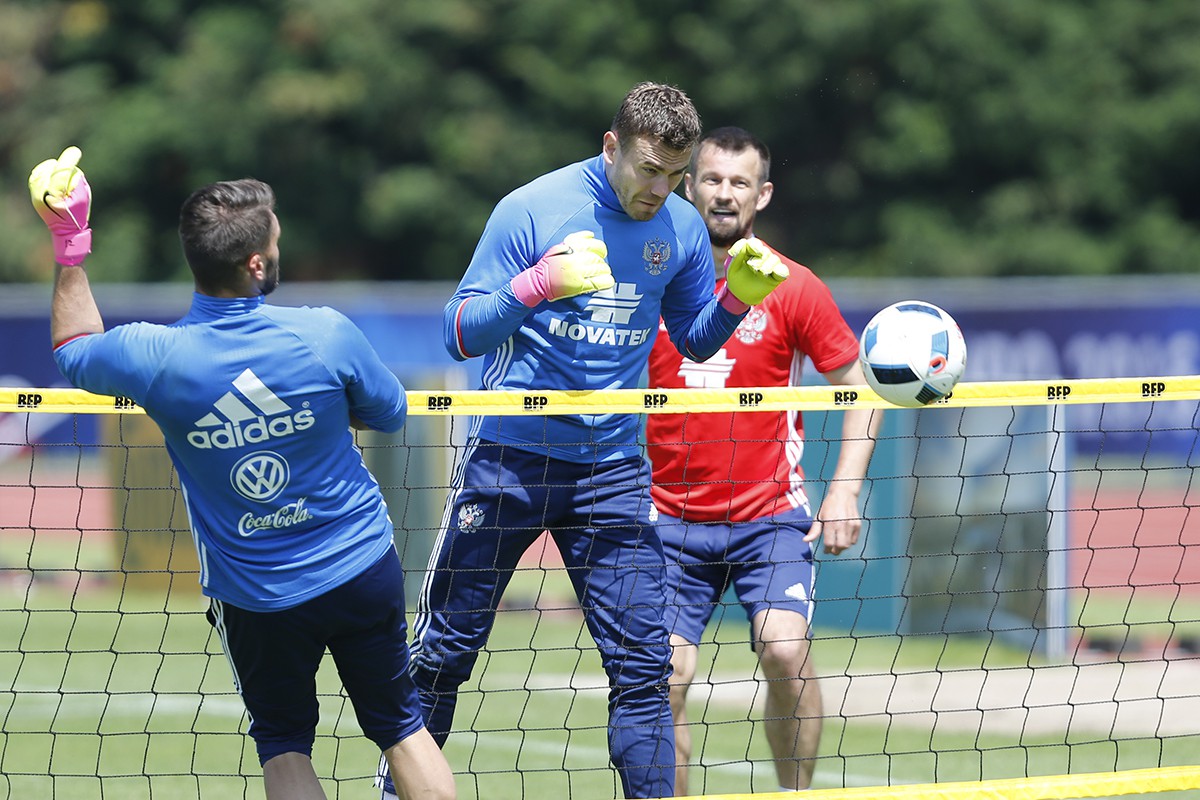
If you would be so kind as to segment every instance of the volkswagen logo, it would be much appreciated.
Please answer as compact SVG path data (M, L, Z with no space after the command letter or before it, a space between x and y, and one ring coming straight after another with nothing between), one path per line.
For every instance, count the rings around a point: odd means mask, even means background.
M239 460L232 469L230 476L232 486L242 496L252 501L261 502L268 502L278 496L289 483L290 473L288 463L279 454L269 451L260 451L248 455Z

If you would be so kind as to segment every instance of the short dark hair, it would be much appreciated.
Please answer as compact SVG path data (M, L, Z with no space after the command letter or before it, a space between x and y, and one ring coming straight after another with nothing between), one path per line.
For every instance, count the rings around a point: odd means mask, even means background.
M209 291L236 285L238 271L254 253L265 251L269 244L273 226L274 192L267 183L247 178L210 184L194 191L183 204L180 213L179 234L185 257L199 288Z
M768 147L757 137L745 129L734 126L724 126L712 130L701 137L692 155L691 172L695 174L697 161L702 148L707 144L724 151L736 154L749 149L755 149L760 157L761 167L760 182L765 183L769 180L771 157Z
M622 147L637 136L648 136L661 140L664 145L679 152L694 146L702 131L700 117L689 97L677 87L651 82L643 82L634 86L624 98L612 122L612 129Z

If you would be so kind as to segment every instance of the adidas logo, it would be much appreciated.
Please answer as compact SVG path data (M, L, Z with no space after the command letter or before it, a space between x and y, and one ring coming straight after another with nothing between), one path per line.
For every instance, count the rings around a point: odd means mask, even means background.
M784 593L787 596L802 602L808 602L809 598L808 589L804 583L796 583L786 589Z
M196 429L188 433L187 440L193 446L200 449L232 449L287 436L307 429L315 423L313 412L307 409L292 414L292 409L264 384L250 369L246 369L232 383L241 397L231 391L226 393L214 403L214 411L204 415L194 423Z

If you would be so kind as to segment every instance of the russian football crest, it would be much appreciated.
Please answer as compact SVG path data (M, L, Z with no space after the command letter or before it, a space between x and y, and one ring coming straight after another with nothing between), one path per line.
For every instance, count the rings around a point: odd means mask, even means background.
M646 271L653 276L658 276L667 268L671 253L671 248L669 243L661 239L655 238L644 243L643 256Z
M473 533L478 529L483 517L483 512L479 505L474 503L470 503L459 508L458 515L458 526L461 531L465 533Z
M756 306L751 308L736 329L734 335L740 342L748 345L757 343L762 340L769 320L767 313L760 307Z

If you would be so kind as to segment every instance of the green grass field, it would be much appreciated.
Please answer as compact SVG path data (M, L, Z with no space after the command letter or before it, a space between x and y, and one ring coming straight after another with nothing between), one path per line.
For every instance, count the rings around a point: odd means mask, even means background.
M0 798L262 798L257 761L244 735L244 715L223 656L202 614L204 603L192 589L173 593L121 592L109 585L73 592L66 572L26 586L20 571L9 570L0 593L0 742ZM474 681L464 688L447 753L464 798L613 798L620 788L606 758L606 692L596 653L576 611L503 611ZM1200 762L1200 735L1166 736L1030 734L1019 729L978 731L916 725L904 717L843 720L835 717L826 722L817 786L861 786L1110 771ZM991 669L1029 665L1030 654L985 640L965 637L849 637L839 631L819 631L815 650L821 675L874 675L920 669L945 671ZM750 694L722 693L692 712L697 765L691 791L712 794L775 790L776 783ZM321 673L322 723L314 759L331 798L374 798L370 782L378 752L361 737L331 668ZM755 667L738 609L702 645L701 675L718 685L745 686ZM49 542L24 550L30 566L92 561L69 536L52 555ZM512 594L556 593L555 579L533 570L519 574ZM1194 609L1175 605L1136 610L1153 624L1172 626L1171 619L1198 619ZM1098 606L1089 611L1096 626L1129 619L1130 606L1119 601L1107 612Z

